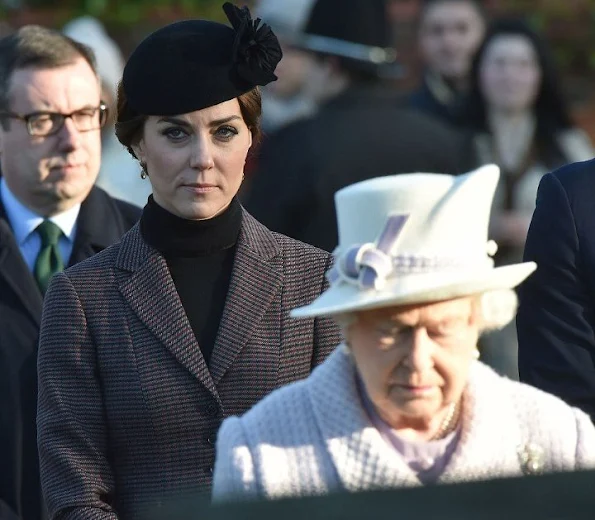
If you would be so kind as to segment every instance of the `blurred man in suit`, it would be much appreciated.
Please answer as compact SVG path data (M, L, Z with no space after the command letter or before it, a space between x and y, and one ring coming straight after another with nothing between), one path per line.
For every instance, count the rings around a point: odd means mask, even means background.
M402 72L402 67L396 61L396 51L391 46L392 36L385 0L316 0L298 45L313 55L306 93L320 105L315 115L287 125L264 142L251 189L245 202L247 208L254 216L271 229L332 252L337 243L334 194L344 186L379 175L423 171L455 174L471 168L471 160L463 141L446 126L423 114L408 108L395 89L392 80Z
M0 408L7 419L2 422L0 460L5 461L0 498L23 520L36 520L44 517L39 480L35 422L37 393L36 360L43 296L52 275L67 266L82 261L115 242L134 224L140 215L138 208L112 198L94 185L100 166L101 145L100 130L106 120L107 110L100 97L100 84L92 51L55 31L36 26L26 26L0 40L0 354L6 360L0 367L0 380L12 382L11 391L3 392Z
M595 207L593 203L595 192L595 159L565 166L543 177L538 190L536 205L526 241L524 260L537 262L537 272L519 288L520 304L517 318L519 375L521 380L558 396L570 404L583 409L595 422Z
M421 86L410 97L411 106L452 125L462 125L462 110L473 59L483 39L486 27L486 19L484 11L478 0L424 0L419 22L419 47L425 66L425 72Z

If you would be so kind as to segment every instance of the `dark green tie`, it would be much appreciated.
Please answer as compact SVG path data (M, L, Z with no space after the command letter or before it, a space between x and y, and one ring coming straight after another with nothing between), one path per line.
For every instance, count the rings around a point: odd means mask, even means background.
M41 248L37 257L34 269L34 274L41 292L45 295L50 279L54 274L63 270L64 266L58 246L62 231L57 225L48 220L44 220L36 229L41 239Z

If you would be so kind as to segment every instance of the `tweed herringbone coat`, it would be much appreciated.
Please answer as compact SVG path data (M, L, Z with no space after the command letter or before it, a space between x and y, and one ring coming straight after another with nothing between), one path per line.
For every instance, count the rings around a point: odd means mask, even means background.
M420 479L373 425L362 405L357 387L355 369L351 357L342 345L307 379L274 392L241 418L230 418L223 424L218 440L213 495L218 501L241 498L276 498L323 494L340 491L360 491L421 485ZM537 471L556 472L595 468L595 428L586 414L535 388L501 377L480 361L472 365L463 399L460 440L437 483L450 483L517 476Z
M45 299L38 363L39 381L38 434L42 484L51 519L131 519L173 497L195 493L210 486L214 462L214 446L218 429L224 417L242 413L277 387L308 376L313 367L323 361L339 341L339 331L329 319L289 320L289 311L316 298L326 286L324 275L331 261L330 254L271 232L244 212L228 294L209 368L205 362L162 255L145 243L136 225L117 245L54 278Z

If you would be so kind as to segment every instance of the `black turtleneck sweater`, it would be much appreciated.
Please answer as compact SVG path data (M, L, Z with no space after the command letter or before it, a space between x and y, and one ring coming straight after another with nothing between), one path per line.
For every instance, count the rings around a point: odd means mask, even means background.
M242 211L238 200L234 198L228 208L221 214L211 219L198 221L184 219L174 215L157 204L151 195L140 220L141 234L147 243L161 253L166 261L178 293L205 360L208 365L217 335L229 287L236 247L242 220Z

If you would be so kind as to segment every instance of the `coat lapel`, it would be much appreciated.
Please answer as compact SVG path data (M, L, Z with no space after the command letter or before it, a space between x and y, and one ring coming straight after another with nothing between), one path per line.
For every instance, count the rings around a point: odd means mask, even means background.
M231 366L238 355L248 342L254 330L261 322L262 318L281 288L283 279L279 247L271 232L244 211L240 234L226 302L210 363L211 375L216 385Z
M391 487L403 487L421 485L414 473L397 453L392 449L373 425L365 412L357 389L355 368L344 346L340 345L322 365L311 375L308 388L313 409L321 433L342 485L345 490L353 492Z
M201 352L197 341L179 297L163 256L146 244L142 238L138 224L123 238L116 265L121 270L119 278L119 289L128 304L140 320L189 372L194 376L219 400L215 385Z
M77 220L76 234L68 266L72 266L90 257L117 242L127 230L123 223L117 217L119 213L113 200L98 188L93 188L81 205L80 211Z
M3 209L0 203L0 277L4 283L15 293L34 322L38 326L40 325L43 299L35 280L28 268L23 257L9 225Z

